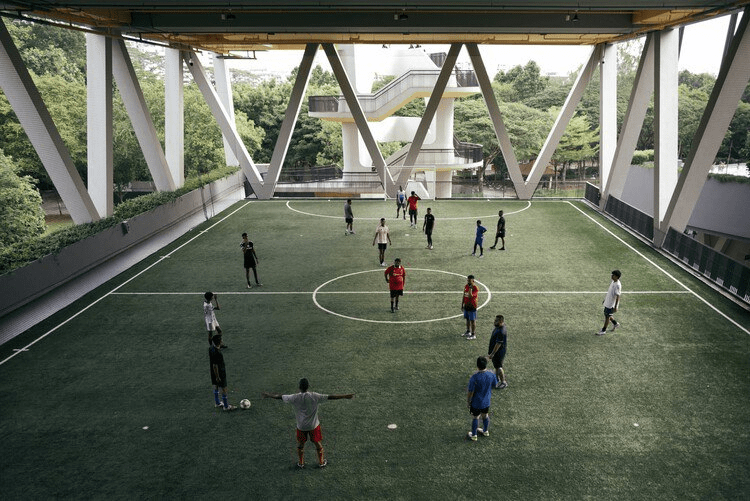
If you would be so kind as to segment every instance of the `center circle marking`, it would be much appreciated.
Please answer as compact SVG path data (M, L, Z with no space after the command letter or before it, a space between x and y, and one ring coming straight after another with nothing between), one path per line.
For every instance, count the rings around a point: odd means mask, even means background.
M463 317L463 313L446 317L423 320L400 321L384 320L375 320L349 316L332 311L322 306L317 299L318 292L327 285L335 281L352 276L366 273L379 272L383 273L383 269L374 269L355 272L335 277L323 283L314 290L312 296L313 301L318 308L327 313L346 319L364 322L388 324L411 324L435 322ZM477 307L477 311L487 305L491 299L492 295L488 287L481 282L475 279L475 283L481 286L488 294L486 301ZM457 273L440 270L413 268L408 268L408 270L441 273L458 276L464 278L464 275Z

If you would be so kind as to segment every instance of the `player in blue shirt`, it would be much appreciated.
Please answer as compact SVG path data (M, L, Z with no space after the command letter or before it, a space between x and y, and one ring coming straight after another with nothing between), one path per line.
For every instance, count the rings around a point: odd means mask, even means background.
M477 220L476 224L477 224L475 240L473 251L471 255L475 257L477 246L478 246L480 250L479 258L483 257L483 243L484 233L488 230L481 225L481 220Z
M487 371L487 359L483 356L479 356L476 363L478 371L472 375L469 381L467 403L470 413L473 417L472 422L472 428L468 435L469 440L477 441L477 433L481 433L484 437L489 436L489 410L491 399L491 389L497 386L497 378L491 371ZM478 428L478 418L481 413L483 421L483 428Z

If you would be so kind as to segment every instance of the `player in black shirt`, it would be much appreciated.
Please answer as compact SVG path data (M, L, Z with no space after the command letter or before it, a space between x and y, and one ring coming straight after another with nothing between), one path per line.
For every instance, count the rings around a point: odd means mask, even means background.
M499 218L497 223L497 227L494 245L489 248L491 249L495 249L498 241L498 239L502 239L502 247L498 250L505 250L505 243L504 239L505 235L505 220L501 209L498 214Z
M424 218L423 231L427 237L427 249L433 249L432 234L435 222L435 217L431 212L431 208L427 208L427 212Z

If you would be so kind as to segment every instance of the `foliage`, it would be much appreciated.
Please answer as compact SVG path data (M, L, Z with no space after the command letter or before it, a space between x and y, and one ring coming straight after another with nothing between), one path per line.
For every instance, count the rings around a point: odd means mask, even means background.
M636 165L641 165L647 162L654 160L654 150L636 150L633 155L631 162L631 164Z
M41 208L42 199L34 184L34 179L28 176L17 176L17 168L7 156L0 149L0 252L4 251L7 247L32 237L43 234L45 227L44 213Z
M122 203L115 208L113 216L95 222L65 227L49 234L26 238L11 245L0 248L0 276L46 255L58 253L61 249L83 239L96 234L119 223L164 204L172 201L193 190L237 171L234 167L221 166L213 169L209 175L186 179L184 186L173 192L157 192L140 196ZM38 200L35 206L40 207L41 199L37 192ZM43 213L42 216L42 230L43 232Z

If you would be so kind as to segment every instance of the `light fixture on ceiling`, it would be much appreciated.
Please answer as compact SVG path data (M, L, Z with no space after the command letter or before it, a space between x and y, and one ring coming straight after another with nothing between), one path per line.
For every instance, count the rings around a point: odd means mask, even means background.
M579 22L579 19L577 11L573 16L572 18L572 22Z
M225 21L230 20L234 20L237 18L236 17L233 13L229 12L230 13L222 13L221 15L221 19Z
M400 21L404 21L408 19L408 15L404 12L402 11L403 12L394 14L394 20Z

